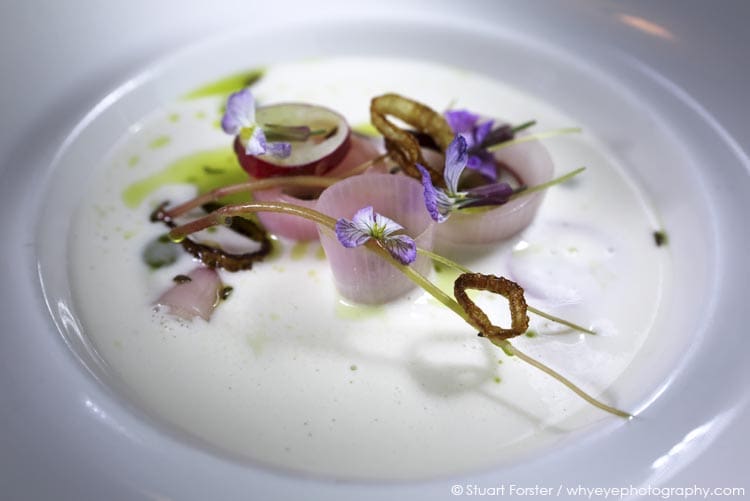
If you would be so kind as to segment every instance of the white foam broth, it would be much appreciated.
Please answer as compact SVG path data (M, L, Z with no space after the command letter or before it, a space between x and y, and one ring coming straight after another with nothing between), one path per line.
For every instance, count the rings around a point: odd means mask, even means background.
M222 148L231 156L231 139L217 127L224 99L215 95L198 99L176 99L131 126L94 174L76 217L69 242L75 309L85 332L113 374L129 388L129 398L167 424L235 457L292 470L345 478L401 479L465 472L510 462L553 446L562 439L616 418L592 407L555 380L493 346L450 311L418 288L398 301L377 307L350 306L338 295L318 242L304 245L279 239L277 253L245 273L220 271L223 282L234 289L209 320L179 321L151 306L175 275L187 273L197 264L187 254L172 265L153 271L140 258L145 245L166 229L149 221L149 214L162 200L183 201L197 193L190 183L155 183L136 203L123 197L129 187L158 175L180 158ZM508 276L526 288L528 304L596 330L596 336L573 331L531 314L533 337L521 336L512 342L613 406L634 398L620 391L617 383L649 335L663 292L668 257L652 238L658 219L623 167L597 142L594 130L545 140L558 176L583 165L588 169L569 183L549 189L533 225L500 245L457 253L459 262L477 271ZM564 116L554 106L519 90L476 74L431 64L404 60L339 58L270 66L252 89L260 103L299 101L325 105L344 114L353 126L368 122L370 98L395 91L438 109L465 108L515 123L536 119L535 132L577 125L574 116ZM505 303L496 296L480 295L479 301L497 322L508 323ZM430 277L448 288L454 275L441 270Z

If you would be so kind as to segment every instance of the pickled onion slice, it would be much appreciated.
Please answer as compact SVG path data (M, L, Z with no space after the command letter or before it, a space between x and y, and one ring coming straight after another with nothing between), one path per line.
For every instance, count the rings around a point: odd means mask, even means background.
M214 309L220 300L223 286L218 274L214 269L199 266L187 274L176 277L175 284L163 293L154 304L166 308L169 313L187 320L191 320L198 316L208 321Z
M332 217L351 219L358 210L371 205L375 211L401 224L414 240L419 248L432 249L434 224L426 210L422 198L422 187L419 182L406 176L383 174L368 174L345 179L326 189L318 200L317 210ZM414 283L382 257L364 248L345 248L330 230L320 228L320 239L329 261L337 289L346 300L363 304L382 304L404 295L415 287ZM420 255L411 266L424 275L431 269L430 259Z
M504 204L491 209L476 209L453 212L447 220L439 225L436 231L436 245L439 249L442 245L485 244L501 241L517 233L530 224L544 198L544 191L523 196L519 196ZM494 155L497 162L507 167L513 176L519 179L522 185L532 187L549 181L553 178L554 170L553 162L549 154L539 141L530 141L513 145L497 151Z

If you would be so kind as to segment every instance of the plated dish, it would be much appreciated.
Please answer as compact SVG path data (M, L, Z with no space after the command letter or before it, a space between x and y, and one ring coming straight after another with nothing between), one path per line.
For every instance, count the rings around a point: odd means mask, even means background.
M251 179L239 165L231 137L218 126L228 95L243 88L207 84L214 92L193 92L152 112L129 128L94 172L71 227L69 254L73 309L93 350L139 404L165 421L225 452L275 466L343 478L417 478L462 472L506 462L608 417L543 372L529 366L490 343L426 291L412 287L391 264L343 264L353 252L321 230L321 245L315 235L274 236L272 254L243 272L205 257L231 295L211 309L193 298L174 300L174 291L198 286L196 253L180 251L173 261L153 260L150 247L171 229L149 217L165 200L172 227L202 217L201 211L180 215L169 210L199 194ZM653 240L660 223L642 193L590 135L579 134L511 145L497 153L530 188L552 180L552 171L533 179L534 164L525 158L536 155L559 176L584 164L590 169L566 183L548 188L536 219L505 233L506 220L514 218L514 208L467 232L473 218L488 218L487 207L448 217L454 229L434 228L425 203L422 184L404 174L366 173L343 178L321 193L316 210L348 218L367 204L411 228L430 228L438 251L468 268L511 279L525 288L528 305L585 326L576 329L533 314L512 343L615 406L628 401L617 385L650 335L669 270L668 247ZM257 75L248 89L257 97L259 121L267 105L299 102L337 110L347 122L375 137L352 136L354 153L363 141L378 142L378 131L369 123L370 100L388 91L417 96L437 109L450 103L521 124L532 117L541 131L557 129L572 120L531 96L480 75L416 61L369 58L337 58L319 61L281 64L246 73ZM438 272L424 256L411 266L453 299L453 282L459 273L437 260ZM475 298L496 324L510 325L504 298L485 294ZM247 252L217 231L195 239L234 252ZM381 158L383 150L374 149L348 168ZM465 419L472 423L471 431L445 433ZM305 125L306 113L289 123L275 121L273 127ZM322 180L337 179L340 159ZM385 171L399 167L390 159L380 161ZM253 171L255 178L289 180ZM97 301L105 283L110 301ZM206 283L210 304L216 284ZM304 148L304 141L292 141L292 148ZM176 275L191 283L174 285ZM294 208L304 203L288 196Z
M684 291L698 283L703 291L724 290L723 276L715 272L724 268L726 245L705 245L706 239L690 231L697 220L713 238L728 221L706 191L694 163L703 158L687 145L697 129L669 129L629 92L627 75L621 74L614 80L583 65L572 65L558 54L519 42L503 44L486 33L478 37L485 42L492 38L493 55L503 57L509 64L533 61L532 67L544 67L561 82L577 82L587 99L558 100L555 87L533 86L523 73L507 76L484 70L486 77L514 89L525 89L533 99L547 105L554 103L567 125L581 125L586 135L572 141L588 142L605 157L602 162L631 181L638 199L644 200L649 239L654 229L665 228L669 236L668 257L670 264L663 277L670 294L656 298L658 311L652 313L649 331L669 334L645 337L636 356L617 380L617 405L645 417L675 399L665 398L675 375L684 375L695 355L685 348L703 337L704 318L712 318L717 304L708 304ZM103 356L102 341L90 334L91 314L81 315L82 295L78 277L69 271L67 257L50 244L67 239L81 201L89 192L76 181L116 158L113 148L124 147L120 139L137 134L138 125L155 110L161 109L209 79L249 68L248 64L239 65L238 50L225 41L193 49L159 65L159 70L129 86L88 119L57 157L45 197L37 238L40 271L48 301L68 347L80 361L78 367L87 369L110 394L105 398L86 399L88 409L105 423L119 424L118 437L150 437L170 441L170 451L179 451L175 472L192 463L219 465L235 486L241 485L243 475L272 488L279 485L268 472L248 465L242 450L227 451L226 444L171 420L144 399L143 391L133 391L111 354ZM524 465L554 462L604 451L623 442L639 443L642 458L656 454L657 444L647 444L647 423L636 426L605 417L600 421L585 420L552 447L549 442L525 448L516 456L470 454L463 466L453 462L419 471L398 471L409 478L464 471L491 471L498 468L515 478L533 480L535 475L521 472ZM481 52L482 42L457 28L442 39L467 44ZM640 83L640 97L653 106L655 96L670 96L661 86ZM344 478L361 477L356 472L323 465L314 472ZM644 469L636 466L637 460L619 472L619 478L645 478ZM720 149L722 139L708 133L700 135L702 142ZM291 465L280 461L277 466L310 472L309 461ZM358 376L365 373L364 366L352 361L343 367ZM651 133L631 142L627 130L647 130ZM314 252L299 261L300 270L312 261L320 265ZM672 117L685 112L684 103L672 103ZM285 485L300 485L299 477L282 475ZM547 193L548 203L562 192L563 186ZM150 482L164 492L169 480ZM480 64L465 63L466 68L477 74ZM544 144L553 149L571 137ZM695 202L690 207L678 204L686 196ZM379 472L377 478L395 478L393 472ZM589 475L603 475L602 470L592 467ZM616 125L608 120L614 113L621 119ZM430 103L437 108L446 105L436 100ZM334 487L322 480L318 488ZM199 76L194 73L196 66L205 69ZM528 345L540 337L523 339ZM689 176L675 175L688 169ZM153 150L165 152L168 145ZM696 332L686 339L684 332ZM117 410L123 404L130 410ZM124 128L136 125L129 133ZM663 168L655 171L654 162ZM337 293L331 288L329 298Z

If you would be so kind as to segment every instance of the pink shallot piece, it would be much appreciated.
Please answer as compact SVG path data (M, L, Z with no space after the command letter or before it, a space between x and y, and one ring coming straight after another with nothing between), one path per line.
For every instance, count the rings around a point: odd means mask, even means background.
M178 278L173 286L164 292L156 301L155 305L165 307L170 314L177 316L186 320L191 320L198 316L208 321L213 311L220 301L223 285L218 274L213 268L199 267L187 274Z

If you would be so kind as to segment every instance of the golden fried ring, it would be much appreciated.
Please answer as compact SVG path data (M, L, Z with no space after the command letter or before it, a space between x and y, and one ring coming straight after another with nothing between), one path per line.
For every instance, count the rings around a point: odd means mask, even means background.
M454 295L457 301L468 315L480 329L480 335L492 339L508 339L523 334L528 329L529 321L523 288L514 282L502 277L477 273L464 273L457 278L454 284ZM493 325L487 316L468 296L465 289L483 290L499 294L508 300L511 316L511 328L507 329Z
M416 167L417 162L427 169L431 176L433 182L436 186L445 187L442 173L429 166L424 160L417 140L413 135L397 126L387 119L385 115L391 115L414 127L421 132L430 135L444 153L454 137L454 133L442 115L423 104L396 94L385 94L372 99L370 109L372 125L383 134L387 150L392 158L403 170L406 174L419 180L422 176Z

